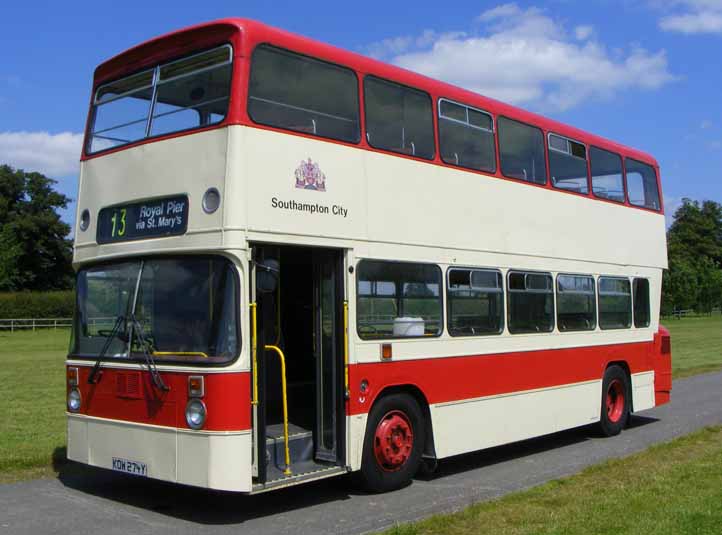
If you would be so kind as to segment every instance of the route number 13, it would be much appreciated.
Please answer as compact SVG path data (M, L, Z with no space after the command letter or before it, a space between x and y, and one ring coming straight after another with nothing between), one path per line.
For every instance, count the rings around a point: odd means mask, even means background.
M122 208L114 211L111 219L112 225L111 233L111 237L121 237L125 235L126 229L126 218L127 208Z

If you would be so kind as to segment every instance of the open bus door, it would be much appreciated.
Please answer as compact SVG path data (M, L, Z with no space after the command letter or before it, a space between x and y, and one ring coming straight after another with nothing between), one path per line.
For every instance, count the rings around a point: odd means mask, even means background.
M345 411L344 398L344 318L343 250L290 246L256 245L253 249L251 267L251 330L255 332L254 382L257 386L257 403L253 405L254 445L253 472L257 485L272 484L343 467Z

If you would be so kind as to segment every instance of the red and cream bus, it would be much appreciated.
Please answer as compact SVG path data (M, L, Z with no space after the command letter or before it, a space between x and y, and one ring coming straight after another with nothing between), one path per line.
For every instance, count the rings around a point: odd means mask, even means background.
M229 19L195 26L148 41L101 64L95 72L81 168L74 259L77 276L77 308L67 366L68 458L82 463L188 485L252 493L356 471L371 490L389 490L409 482L421 463L597 422L605 435L619 434L630 414L668 402L671 389L670 340L659 322L661 274L666 265L665 228L658 165L651 156L551 120L411 72L249 20Z

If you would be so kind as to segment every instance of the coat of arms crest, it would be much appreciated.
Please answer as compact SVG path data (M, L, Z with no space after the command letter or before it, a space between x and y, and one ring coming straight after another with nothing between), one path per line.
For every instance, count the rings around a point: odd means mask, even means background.
M299 167L295 170L296 188L320 191L326 191L325 184L326 178L324 173L320 169L319 165L308 158L308 161L301 161Z

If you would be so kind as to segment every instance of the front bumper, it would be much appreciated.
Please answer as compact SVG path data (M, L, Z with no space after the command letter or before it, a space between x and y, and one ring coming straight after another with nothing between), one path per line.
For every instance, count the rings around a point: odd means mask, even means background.
M252 438L250 430L238 432L208 432L149 425L115 420L96 418L67 412L67 455L70 460L111 470L114 457L144 463L147 467L147 476L156 479L212 489L242 492L250 492L252 488L251 464Z

